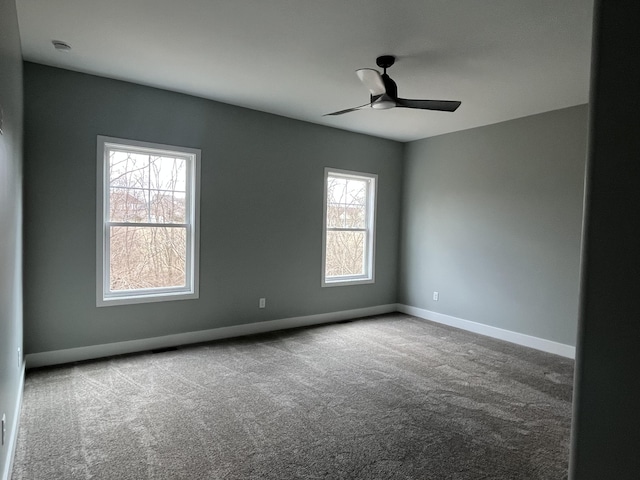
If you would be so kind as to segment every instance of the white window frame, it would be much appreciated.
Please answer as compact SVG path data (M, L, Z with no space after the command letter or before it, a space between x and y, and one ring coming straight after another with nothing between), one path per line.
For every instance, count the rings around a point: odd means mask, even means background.
M338 169L325 166L324 175L323 225L322 246L322 287L329 287L375 283L375 239L376 235L377 191L378 176L375 174ZM327 227L327 202L328 180L330 176L368 181L366 213L366 225L364 229L336 229ZM349 275L330 277L326 277L326 263L327 231L343 230L366 231L364 275Z
M98 307L178 300L195 299L199 298L199 220L200 198L200 163L201 151L197 149L124 139L99 135L97 139L97 215L96 302ZM108 209L109 181L109 157L108 152L110 148L121 149L133 152L177 157L186 159L186 189L187 207L186 224L177 224L186 227L187 244L186 249L186 285L182 287L140 289L114 292L109 290L110 258L108 234L109 236L109 226L164 226L159 223L110 222Z

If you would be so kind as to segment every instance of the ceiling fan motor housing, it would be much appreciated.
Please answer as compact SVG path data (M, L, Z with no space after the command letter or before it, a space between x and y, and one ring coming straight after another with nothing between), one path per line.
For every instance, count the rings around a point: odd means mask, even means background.
M378 110L389 109L397 106L397 84L385 73L381 75L386 91L383 94L375 96L371 96L371 107Z
M381 75L385 88L386 92L387 93L385 94L394 99L398 98L397 88L397 84L385 73Z

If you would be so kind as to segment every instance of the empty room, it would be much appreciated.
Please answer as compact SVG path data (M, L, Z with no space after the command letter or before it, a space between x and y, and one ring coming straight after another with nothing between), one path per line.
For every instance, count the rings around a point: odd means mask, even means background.
M288 1L226 0L0 0L0 480L78 479L638 479L640 468L639 322L640 140L636 126L640 100L638 5L632 2L513 0Z

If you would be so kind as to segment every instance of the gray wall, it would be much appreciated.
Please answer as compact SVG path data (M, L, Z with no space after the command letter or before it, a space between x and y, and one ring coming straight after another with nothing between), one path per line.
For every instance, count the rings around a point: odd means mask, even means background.
M21 369L18 359L18 348L22 348L22 153L23 111L22 63L16 11L14 0L0 0L0 104L3 114L3 133L0 137L0 416L6 412L8 422L7 433L9 439L13 434L12 427L16 414L15 408L19 393ZM4 474L8 461L8 444L0 447L0 476Z
M596 5L595 14L589 155L587 182L585 245L583 252L583 279L581 289L581 307L574 410L574 423L571 474L573 480L597 480L604 479L629 480L640 478L640 380L640 138L638 115L640 108L640 31L636 22L640 16L640 2L628 0L616 2L599 1Z
M402 161L401 143L341 131L175 93L34 64L25 63L25 349L32 353L201 330L246 323L395 303ZM201 206L200 299L100 308L95 307L96 138L98 134L202 149ZM377 233L376 284L321 289L321 257L323 169L327 166L379 174ZM258 310L258 297L267 297L267 309Z
M404 304L566 344L575 345L578 305L579 261L588 106L584 105L412 142L406 146L405 161L399 302ZM441 294L438 302L432 300L433 290Z

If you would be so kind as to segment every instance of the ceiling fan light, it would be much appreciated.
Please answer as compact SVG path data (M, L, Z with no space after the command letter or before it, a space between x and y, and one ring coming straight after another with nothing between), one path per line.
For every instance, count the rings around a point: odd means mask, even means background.
M396 107L396 102L391 99L387 98L385 99L383 98L379 100L374 102L371 106L375 109L383 110L392 108Z
M381 100L381 101L374 103L371 107L376 109L377 110L388 110L396 106L396 102L395 102L391 100Z

